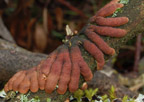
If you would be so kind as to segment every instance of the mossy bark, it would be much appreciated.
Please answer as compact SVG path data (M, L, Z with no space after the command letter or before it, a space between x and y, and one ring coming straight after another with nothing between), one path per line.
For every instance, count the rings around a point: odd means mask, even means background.
M118 27L121 28L126 29L128 32L126 36L122 38L117 38L103 37L104 40L112 47L116 49L116 52L118 52L119 48L126 43L126 42L134 37L139 34L144 32L144 0L129 0L129 3L122 8L122 12L118 13L118 16L127 16L129 19L130 20L128 24ZM2 46L0 49L0 53L3 53L3 57L1 58L0 56L0 60L3 60L2 62L0 61L0 69L4 68L8 69L3 72L8 74L8 72L6 72L11 70L12 72L10 75L10 76L15 73L18 69L18 67L21 69L26 69L32 67L33 65L37 65L40 61L41 60L46 58L46 56L44 55L38 54L34 55L35 57L31 58L27 56L33 56L33 55L33 54L24 50L22 51L17 49L11 48L8 51L8 47L4 46L3 47L0 43L0 46ZM71 94L68 92L63 95L59 95L55 92L54 92L51 94L47 94L43 91L39 91L36 93L30 93L29 97L28 98L36 97L37 96L40 98L41 102L46 102L47 97L48 98L51 98L52 102L64 102L64 100ZM82 54L85 60L93 71L96 69L96 63L94 59L81 47ZM20 59L16 60L12 59L14 57L13 55L14 55L17 56L21 56ZM10 101L11 102L12 102L15 100L17 100L17 96ZM105 54L105 59L111 58L109 57L111 56L106 56ZM84 28L81 32L82 34L86 27L84 27ZM12 71L12 69L10 69L8 68L12 67L15 69ZM7 51L7 53L10 53L9 56L8 54L7 56L5 51ZM83 82L83 78L81 78L81 82ZM1 79L1 81L4 81L4 79ZM40 58L38 59L36 61L36 58ZM19 63L19 62L22 64L21 66ZM11 61L11 62L10 64L10 62L7 61ZM12 56L11 54L13 53L13 54ZM11 60L8 60L9 58ZM18 61L16 62L13 61ZM9 78L8 76L7 79ZM17 55L15 55L16 53ZM7 60L5 60L6 58ZM9 65L11 64L11 66ZM12 57L9 57L10 56ZM13 64L14 63L16 64Z

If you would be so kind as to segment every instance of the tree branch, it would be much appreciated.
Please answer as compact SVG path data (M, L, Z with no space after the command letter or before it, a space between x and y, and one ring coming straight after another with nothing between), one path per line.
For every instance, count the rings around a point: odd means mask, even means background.
M118 51L122 45L124 45L126 42L144 31L144 8L144 0L130 0L128 4L123 8L122 9L122 13L118 13L118 16L126 16L130 19L129 23L123 26L120 26L120 28L123 28L127 30L128 32L126 36L122 38L115 38L103 37L103 38L111 47L115 48L117 52L119 52ZM31 66L36 65L43 59L47 57L45 55L37 54L33 54L24 50L20 48L20 49L16 47L8 48L9 46L9 44L7 44L8 46L3 46L1 43L1 39L0 42L0 46L4 47L2 48L0 47L1 49L0 54L1 52L0 56L2 56L2 59L0 57L0 60L5 60L5 61L0 62L0 70L4 70L6 74L2 76L5 76L10 74L10 76L15 73L18 69L18 68L23 69L33 67ZM59 95L55 92L54 92L51 94L50 95L45 93L44 91L39 91L36 93L31 93L29 98L37 96L41 99L41 102L45 102L46 98L48 98L48 97L52 99L52 102L64 102L64 100L71 94L68 92L64 95ZM96 67L96 63L92 57L81 47L82 54L85 60L93 71L94 71ZM87 26L85 26L81 32L82 34L84 31ZM110 58L108 57L110 56L106 56L106 59ZM4 80L4 79L0 77L3 82ZM82 77L81 79L81 83L83 81ZM12 99L15 100L16 98ZM8 72L11 71L13 72ZM9 78L8 76L7 79ZM18 57L19 56L21 57Z
M16 43L8 30L5 26L1 17L0 18L0 29L1 33L0 31L0 37L1 37L6 40L13 43Z

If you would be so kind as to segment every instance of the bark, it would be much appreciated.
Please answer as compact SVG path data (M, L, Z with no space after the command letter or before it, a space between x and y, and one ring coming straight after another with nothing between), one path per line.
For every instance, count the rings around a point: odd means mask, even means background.
M0 56L3 56L1 57L0 58L0 69L4 74L1 75L3 76L0 76L1 79L0 80L3 81L8 79L15 73L19 70L21 69L25 69L29 68L38 64L41 60L46 58L46 55L38 54L34 54L27 51L21 48L19 48L15 45L8 43L3 42L5 41L0 40ZM123 28L127 30L128 32L126 36L122 38L115 38L103 37L104 40L110 45L114 48L115 48L118 53L119 48L126 43L126 42L144 31L144 9L144 0L130 0L128 4L122 9L122 13L118 13L118 16L126 16L130 19L129 23L123 26L120 26L120 28ZM68 92L64 95L59 95L55 92L54 92L51 94L50 95L45 93L44 91L39 91L36 93L30 93L29 99L30 98L37 96L41 99L41 102L46 102L47 97L51 98L52 102L64 102L64 100L71 94ZM96 67L96 63L92 57L81 47L82 54L88 64L92 70L93 71L94 71ZM101 77L98 77L97 75L96 79L94 79L96 83ZM82 34L86 27L86 26L85 26L81 32ZM105 56L106 59L110 58L109 56ZM15 97L11 102L17 99ZM81 77L81 82L83 82L83 80ZM109 81L111 81L110 79ZM120 90L119 92L121 92ZM7 79L4 79L5 78ZM125 88L124 89L125 91Z
M37 65L42 60L46 59L47 55L36 53L32 53L22 48L21 48L14 44L12 44L4 40L0 39L0 68L1 72L0 77L0 81L8 81L9 78L17 72L21 70L25 70Z
M13 38L10 33L5 26L1 17L0 18L0 29L1 33L0 31L0 37L2 37L4 39L13 43L15 43L14 39ZM3 34L3 32L4 32L4 33Z

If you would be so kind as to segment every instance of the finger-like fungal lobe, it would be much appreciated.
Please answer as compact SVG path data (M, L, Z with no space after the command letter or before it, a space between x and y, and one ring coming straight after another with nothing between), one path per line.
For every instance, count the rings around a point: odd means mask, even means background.
M32 68L32 70L31 68L29 72L28 70L27 76L28 75L30 82L30 88L29 88L31 92L37 92L39 88L38 81L38 77L37 73L36 68Z
M118 8L122 8L124 5L120 3L117 2L120 0L112 0L112 1L99 10L94 16L89 19L90 22L95 22L96 17L100 17L98 16L103 17L104 17L112 15Z
M129 19L126 17L120 17L110 18L106 18L99 16L95 18L95 21L97 25L103 26L107 26L114 27L123 25L127 23L128 23Z
M72 70L71 77L69 85L69 90L70 92L74 92L78 89L79 81L80 73L81 73L86 81L88 81L92 79L93 75L90 69L87 64L84 60L81 54L81 52L78 46L79 45L72 45L71 50L70 48L70 53L72 64Z
M84 33L91 42L90 42L86 40L83 41L83 45L86 50L95 58L98 64L97 69L101 69L102 68L104 64L104 60L102 52L109 55L113 55L115 54L115 50L108 45L100 36L119 37L117 38L124 37L126 35L127 31L123 29L117 28L112 28L115 27L120 26L125 24L128 23L129 19L126 17L104 18L107 16L109 16L113 14L118 8L122 8L124 5L119 3L118 4L119 0L112 0L111 2L106 5L101 9L92 17L89 19L90 23L97 23L94 25L92 24L87 26L87 27ZM93 50L94 48L95 50L95 51ZM91 46L93 47L90 47ZM99 55L96 55L97 54Z
M124 5L120 3L113 3L109 5L104 7L97 12L96 15L96 16L100 16L104 17L112 15L116 10L118 8L122 8Z
M66 92L68 84L70 80L71 70L71 61L69 53L68 47L64 45L62 45L50 54L46 60L42 61L41 62L38 66L30 69L29 70L21 71L15 74L7 83L4 88L6 92L10 91L11 90L18 91L21 93L26 93L30 90L32 92L37 92L39 88L42 90L44 90L44 88L47 93L51 93L55 88L58 83L59 87L58 90L57 88L58 93L63 94Z
M21 71L15 74L8 82L5 86L5 88L4 88L6 92L11 90L18 91L21 93L25 94L26 93L30 90L32 92L36 92L39 90L37 89L45 90L47 94L53 92L56 87L56 85L58 85L57 92L60 94L64 94L67 90L69 86L70 93L71 92L73 92L77 90L79 85L79 80L80 74L82 74L85 80L88 81L92 79L93 75L89 67L82 57L81 52L78 46L79 45L71 46L73 47L68 47L64 44L58 48L53 52L52 52L46 60L42 61L41 62L38 66L30 69L29 70Z
M45 86L46 79L49 74L51 67L54 62L56 58L58 53L58 49L57 49L51 53L46 60L42 61L37 67L38 79L39 88L42 90L44 90Z
M88 29L85 31L85 35L93 42L95 43L93 44L96 44L100 50L101 50L106 54L110 55L114 55L115 54L115 50L112 48L101 38L100 37L99 35L90 29Z
M60 94L64 94L68 88L70 92L74 92L78 89L79 85L79 82L80 74L83 76L86 81L88 81L92 79L93 75L88 65L83 58L79 47L79 41L87 52L94 57L97 63L97 68L98 70L103 68L105 62L104 58L104 54L113 55L115 54L115 50L108 45L100 36L118 37L122 37L126 35L127 31L123 29L117 28L113 28L115 27L123 25L127 23L128 23L129 19L126 17L104 18L107 16L109 16L113 14L117 9L117 8L121 8L125 5L119 3L118 4L119 0L112 0L111 2L106 5L101 9L92 17L89 19L90 23L96 23L95 25L93 24L89 24L85 29L84 33L87 38L88 39L85 39L78 35L73 35L73 32L70 36L66 36L65 44L64 44L59 47L49 55L47 59L42 61L39 65L28 70L25 70L17 72L6 84L4 88L5 91L7 92L11 90L18 91L21 93L27 93L29 90L33 92L37 92L39 89L43 90L47 93L52 93L55 89L57 84L58 86L59 87L55 90Z
M19 89L18 90L19 92L24 94L28 92L30 88L30 80L28 76L29 75L26 75L23 80L19 85Z
M56 87L56 84L57 86L59 80L60 80L60 84L59 82L60 88L58 88L58 92L63 94L66 90L67 89L66 85L67 85L70 79L71 64L69 56L69 52L67 47L63 45L59 48L58 54L53 64L52 64L50 72L46 79L45 90L47 93L51 93ZM62 82L64 82L64 85L62 85Z
M93 43L85 39L82 40L84 49L90 54L94 57L97 62L97 70L98 70L102 69L105 63L104 56L101 50Z
M21 93L26 93L30 90L29 89L33 92L37 92L39 88L38 86L37 73L35 69L37 68L32 68L29 70L25 71L21 71L15 74L8 82L5 86L5 88L4 88L6 92L11 90L18 91Z
M22 74L18 77L16 78L20 80L15 80L13 83L12 88L14 91L18 91L19 90L19 86L21 82L22 82L26 75L26 71L23 71L23 73L20 73Z
M63 61L63 66L60 77L59 79L57 92L60 94L64 94L67 90L68 86L68 84L70 81L71 74L71 70L72 66L71 61L69 50L68 48L65 48L63 59L64 63Z
M98 33L100 35L112 37L122 37L126 35L127 31L123 29L110 27L104 27L100 26L90 25L89 27L94 30L94 32Z
M21 71L16 73L6 84L5 86L4 89L6 92L15 89L17 91L18 90L18 87L20 83L21 83L25 76L25 73L27 73L25 71ZM24 76L21 80L18 80L18 83L17 83L17 79L20 78L20 76ZM17 84L16 83L17 83ZM18 84L18 85L17 84Z

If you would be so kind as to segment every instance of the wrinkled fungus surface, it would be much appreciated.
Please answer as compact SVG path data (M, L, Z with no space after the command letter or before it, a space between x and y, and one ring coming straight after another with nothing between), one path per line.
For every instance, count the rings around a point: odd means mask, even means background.
M103 68L105 62L104 58L104 54L113 55L115 54L115 50L108 45L100 36L118 37L122 37L126 35L127 31L123 29L115 28L114 27L120 26L125 24L130 20L126 17L122 17L108 18L105 17L112 15L115 12L117 8L121 8L125 5L118 3L119 0L112 0L112 1L99 10L94 16L90 18L89 22L91 23L85 30L84 34L89 39L80 38L80 35L75 35L80 39L74 39L75 37L70 38L68 42L66 42L51 53L46 60L42 61L39 65L28 70L24 70L16 73L6 84L4 88L5 91L7 92L11 90L18 91L21 93L27 93L29 90L33 92L37 92L39 89L43 90L47 93L52 93L55 89L58 84L58 88L56 89L59 94L64 94L68 88L70 92L74 92L78 89L79 83L80 74L84 77L85 81L88 81L92 79L93 75L89 67L82 57L79 45L82 45L87 52L94 57L97 63L97 68L98 70ZM95 23L97 24L92 24Z

